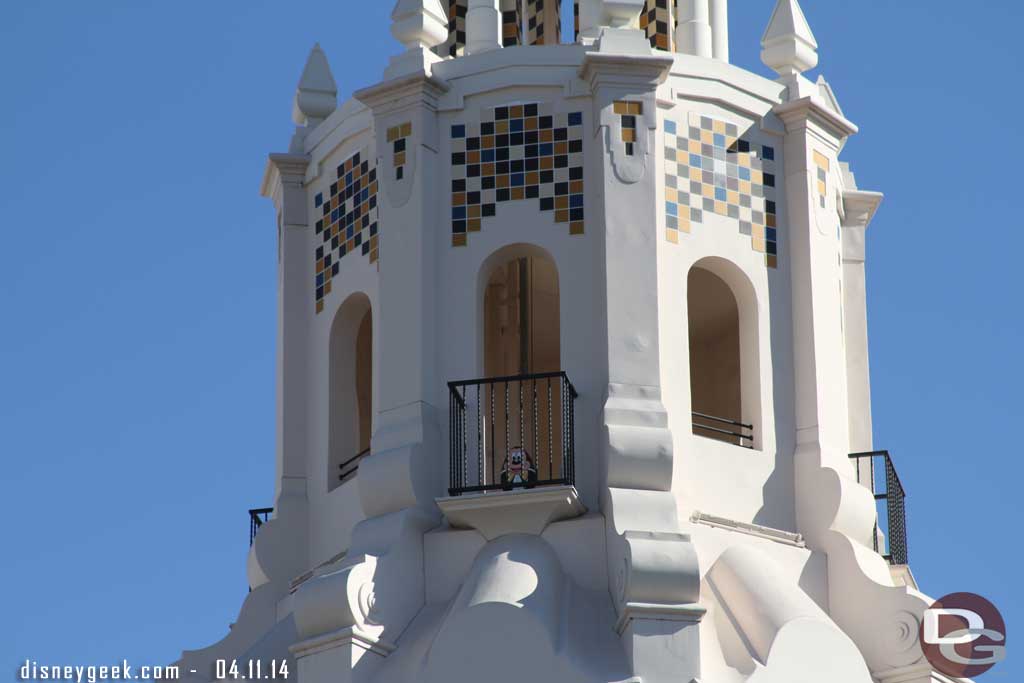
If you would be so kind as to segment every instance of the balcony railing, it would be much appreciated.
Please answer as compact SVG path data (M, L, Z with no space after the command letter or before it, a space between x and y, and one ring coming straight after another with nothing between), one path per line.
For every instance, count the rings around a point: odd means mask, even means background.
M885 538L884 547L880 547L879 522L876 520L873 536L874 549L893 565L908 565L908 555L905 499L906 495L888 451L876 451L872 452L850 454L850 458L855 460L858 480L870 489L876 501L886 501L886 527L883 534ZM884 490L879 484L879 479L884 479Z
M694 411L692 414L694 434L744 447L753 450L753 425L745 424L736 420L714 416Z
M370 449L367 448L356 455L352 458L340 464L339 467L340 472L339 477L340 482L343 483L351 479L357 474L361 460L370 454Z
M249 541L251 547L253 543L256 535L262 525L269 520L270 516L273 512L274 508L260 508L258 509L251 509L248 511L250 524Z
M450 479L449 494L454 496L470 493L574 484L574 404L578 394L565 372L545 373L450 382Z

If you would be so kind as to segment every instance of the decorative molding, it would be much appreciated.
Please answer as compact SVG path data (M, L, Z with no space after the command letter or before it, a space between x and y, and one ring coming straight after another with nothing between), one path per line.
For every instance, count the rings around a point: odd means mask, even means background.
M559 486L525 490L505 491L463 495L436 499L437 504L453 528L474 528L489 541L506 534L519 533L540 535L548 525L554 522L581 516L587 512L574 486Z
M801 534L789 532L755 524L741 522L721 517L706 514L696 510L691 516L691 521L695 523L745 534L795 547L806 548L806 542Z
M288 650L298 658L310 656L322 652L348 645L359 647L382 657L386 657L397 649L396 645L367 634L363 632L354 625L325 634L313 637L290 646Z
M645 619L661 621L673 621L694 624L700 623L707 612L706 608L698 604L663 604L632 602L627 602L621 606L618 620L615 627L616 633L621 636L623 632L632 620L639 619Z

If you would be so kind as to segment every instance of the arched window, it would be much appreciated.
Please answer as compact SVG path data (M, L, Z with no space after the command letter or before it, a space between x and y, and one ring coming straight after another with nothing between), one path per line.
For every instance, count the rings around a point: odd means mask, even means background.
M693 434L753 449L760 441L756 428L760 418L759 375L756 304L750 283L733 265L718 259L709 259L694 266L689 273L687 289L691 396Z
M484 297L484 374L488 377L554 372L560 370L560 325L558 272L554 262L545 254L514 256L500 260L489 271Z
M332 324L329 352L329 388L328 489L332 490L354 476L361 458L369 453L373 424L373 347L372 314L368 297L362 293L352 295L342 304Z
M549 254L536 246L521 244L504 248L487 259L481 267L478 282L480 297L480 378L451 383L452 445L452 491L471 492L572 483L571 414L575 391L561 369L559 282L556 264Z

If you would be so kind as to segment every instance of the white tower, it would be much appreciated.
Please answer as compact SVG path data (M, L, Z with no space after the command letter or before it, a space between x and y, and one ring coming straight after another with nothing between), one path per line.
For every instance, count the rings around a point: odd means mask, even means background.
M944 679L926 664L917 641L920 617L931 601L916 591L907 565L901 489L887 456L872 453L863 238L882 195L859 190L839 154L856 127L845 118L828 84L801 75L817 64L817 44L796 0L778 0L763 40L763 60L781 77L774 81L728 64L727 0L576 0L576 43L561 44L556 0L398 0L391 33L405 46L378 83L337 107L335 83L319 46L310 55L294 101L296 132L288 153L270 155L261 191L274 202L279 239L278 442L274 517L257 523L248 565L251 590L229 635L217 645L184 654L181 666L210 681L217 660L282 662L304 683L355 682L545 681L922 683ZM889 474L886 535L879 530L872 462Z

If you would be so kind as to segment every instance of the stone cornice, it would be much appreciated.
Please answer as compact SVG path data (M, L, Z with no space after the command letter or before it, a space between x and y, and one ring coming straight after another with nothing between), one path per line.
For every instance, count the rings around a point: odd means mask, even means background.
M809 120L814 121L840 141L858 132L857 126L847 119L835 112L816 96L808 96L774 106L773 111L788 126Z
M297 657L304 657L328 650L347 645L355 646L384 657L397 649L394 644L379 639L372 635L365 633L353 626L304 640L290 646L289 650Z
M417 73L382 82L354 93L355 98L369 107L378 115L402 110L414 105L425 102L433 109L437 109L437 101L450 87L447 82L424 73Z
M278 185L282 182L302 182L311 159L308 155L302 155L286 153L271 153L268 158L260 188L261 197L273 198Z
M590 85L592 89L602 85L622 83L627 84L642 82L658 85L663 84L676 60L670 56L623 54L607 53L593 51L587 53L578 71L579 77Z

